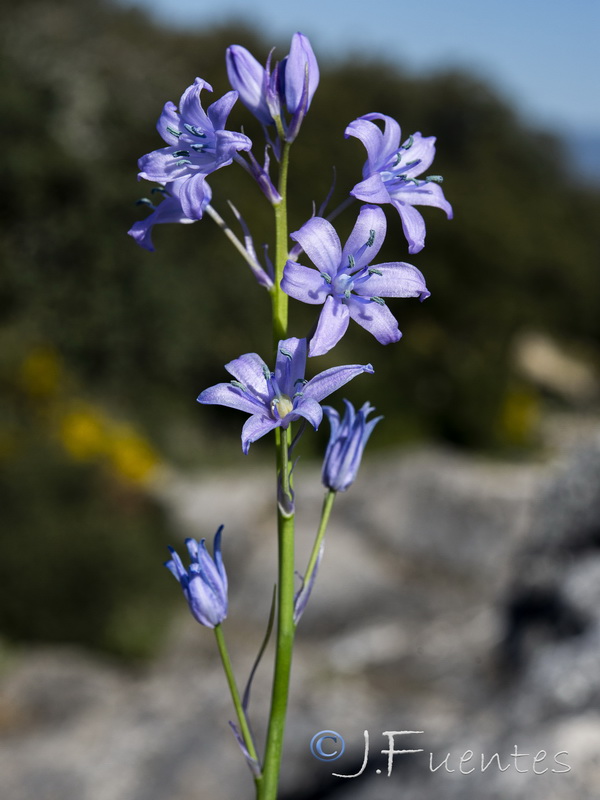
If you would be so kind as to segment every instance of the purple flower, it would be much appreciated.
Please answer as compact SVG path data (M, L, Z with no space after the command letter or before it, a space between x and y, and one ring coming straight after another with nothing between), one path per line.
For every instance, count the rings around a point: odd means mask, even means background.
M327 406L323 408L330 422L331 432L325 455L322 472L322 482L329 489L335 491L346 491L355 480L366 444L375 425L382 419L381 415L367 422L367 416L375 409L366 402L357 413L350 401L344 400L347 408L341 422L338 412L331 407Z
M231 163L237 150L251 150L252 142L245 134L224 130L226 120L238 96L236 92L229 92L210 106L205 113L202 107L200 97L202 89L212 90L209 84L197 77L194 84L187 88L180 100L179 109L170 101L166 103L157 124L158 131L169 146L152 152L139 159L138 164L140 172L138 177L164 184L181 179L179 195L184 216L193 220L201 218L207 192L205 181L206 176L218 169Z
M203 404L217 404L241 410L251 415L244 425L242 432L242 448L244 453L248 452L250 444L276 428L286 429L292 422L304 417L316 429L321 421L323 413L320 401L362 372L374 373L371 365L352 365L329 368L307 382L304 378L307 348L306 339L290 338L279 342L275 370L272 374L264 361L255 353L246 354L226 364L225 368L234 378L230 383L220 383L203 391L196 400Z
M199 542L192 538L186 539L186 544L191 560L190 567L186 570L179 556L172 547L168 547L173 557L164 564L179 582L192 614L200 624L212 628L219 624L226 618L228 609L228 600L227 596L228 582L221 555L221 537L223 526L220 526L215 535L213 545L213 558L207 551L204 538Z
M319 71L317 61L308 38L300 33L295 33L292 38L289 54L271 70L271 56L267 61L265 69L246 48L235 44L228 48L226 54L227 71L231 85L239 94L241 101L263 125L275 125L275 119L281 118L283 106L292 117L288 124L281 120L284 127L286 141L292 141L296 137L302 121L309 107L319 82Z
M143 220L135 222L128 233L140 246L151 252L155 250L151 237L153 225L164 223L193 223L197 219L191 219L184 214L179 196L182 184L186 179L179 179L169 184L165 187L156 187L151 191L162 194L162 200L157 206L145 198L141 202L154 210ZM204 186L204 194L200 209L200 216L211 200L212 193L209 186L205 181Z
M439 184L442 180L441 176L431 175L421 179L417 177L429 168L435 156L435 137L424 137L418 132L412 135L400 146L401 129L397 122L391 117L377 113L371 113L357 119L349 124L345 132L345 137L354 136L365 145L368 157L363 169L363 180L354 187L350 194L363 201L370 203L390 203L399 211L405 236L409 244L409 251L412 255L423 249L425 237L425 224L420 212L415 209L415 205L435 206L445 211L450 220L453 214L451 205L446 200ZM384 131L371 120L384 120Z
M289 296L306 303L323 305L316 330L310 342L310 357L327 353L342 337L347 329L350 317L375 336L380 343L385 344L398 341L402 336L397 322L382 297L417 297L422 301L429 296L423 275L416 267L404 262L388 262L370 266L384 240L386 232L386 220L384 212L378 206L368 205L362 207L353 230L343 249L336 231L328 221L320 217L313 217L291 236L301 247L313 262L316 269L304 266L294 261L287 261L280 286Z

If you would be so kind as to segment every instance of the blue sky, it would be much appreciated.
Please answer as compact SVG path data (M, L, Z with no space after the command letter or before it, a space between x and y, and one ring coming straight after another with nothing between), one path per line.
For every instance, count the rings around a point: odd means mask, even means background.
M567 131L571 129L600 134L600 0L369 0L355 4L350 0L299 0L293 3L270 0L164 0L121 0L122 4L137 5L167 24L180 27L205 27L230 19L244 19L274 41L284 42L298 29L309 36L319 59L338 58L354 54L382 54L414 72L430 71L449 64L463 66L491 80L504 95L515 102L528 120L549 128Z

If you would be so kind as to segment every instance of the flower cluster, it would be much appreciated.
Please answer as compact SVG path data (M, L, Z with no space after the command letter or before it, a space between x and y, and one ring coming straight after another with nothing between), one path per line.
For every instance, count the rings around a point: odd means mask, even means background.
M232 89L204 109L201 94L213 88L199 77L183 92L178 105L167 101L156 126L166 146L140 157L138 179L154 182L150 197L139 201L152 210L146 218L135 223L128 232L137 244L152 252L154 225L166 223L192 223L208 216L220 227L250 268L259 285L271 295L273 339L276 344L273 370L257 352L246 353L224 365L231 379L204 389L196 399L200 404L226 406L248 414L240 435L243 454L248 454L251 444L273 432L277 450L278 571L277 591L265 637L242 699L237 689L221 628L228 612L228 583L221 553L222 525L216 533L211 557L204 540L186 539L190 563L187 569L174 549L165 565L178 581L193 616L200 624L213 629L240 725L230 723L265 800L275 800L282 749L282 739L294 633L311 595L323 555L326 529L334 498L354 484L368 439L382 417L368 418L375 409L367 402L358 410L346 399L344 416L321 401L362 373L373 374L372 364L352 364L308 371L307 360L327 354L342 340L352 320L385 346L399 341L402 335L397 319L387 303L387 298L427 299L430 294L421 270L408 262L378 260L387 232L386 203L397 209L410 254L421 252L425 243L425 222L417 206L435 206L452 218L452 208L443 194L440 175L427 174L435 156L435 138L417 132L402 141L400 125L392 117L375 112L364 115L346 125L345 137L356 137L368 153L361 177L329 215L324 214L328 200L288 237L287 190L290 149L298 135L320 81L319 67L308 38L297 32L292 38L289 53L279 62L270 53L264 66L244 47L233 44L226 51L226 69ZM292 484L292 451L308 423L316 430L326 414L331 428L320 477L326 490L320 522L304 575L296 572L294 541L295 494ZM249 173L275 213L275 249L273 262L265 245L264 265L258 257L249 225L230 202L230 208L243 233L236 235L213 204L219 200L217 172L229 165ZM247 716L251 681L270 634L277 613L275 671L272 710L268 728L265 762L261 764ZM264 139L259 156L247 134L227 128L229 115L238 98L263 127ZM287 335L288 298L321 308L310 332L300 338ZM353 228L344 245L331 221L352 202L360 203ZM301 586L294 591L295 574L300 576ZM271 179L271 167L276 163L277 180Z

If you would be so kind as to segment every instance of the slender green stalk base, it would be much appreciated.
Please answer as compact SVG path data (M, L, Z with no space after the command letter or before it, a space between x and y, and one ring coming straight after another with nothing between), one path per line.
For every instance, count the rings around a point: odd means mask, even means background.
M214 627L215 636L224 670L239 724L240 732L249 755L256 763L256 768L260 767L259 759L255 748L253 739L242 703L233 672L231 661L229 656L221 626L220 624ZM260 792L260 785L262 781L262 776L255 775L255 783L258 796Z
M318 562L320 552L323 542L334 501L336 496L336 492L330 489L326 494L323 503L320 522L311 553L303 579L303 588L309 585Z

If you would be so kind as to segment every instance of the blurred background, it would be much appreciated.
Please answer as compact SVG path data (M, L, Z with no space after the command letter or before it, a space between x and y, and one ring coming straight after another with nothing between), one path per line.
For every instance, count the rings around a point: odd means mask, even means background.
M0 574L0 774L7 800L150 800L250 796L245 767L227 738L227 704L209 633L192 629L177 588L162 567L166 543L179 544L184 535L208 536L224 521L237 621L229 621L243 672L250 667L268 611L272 577L269 443L260 442L243 458L235 413L194 403L200 390L223 379L223 363L246 351L269 351L269 302L212 221L154 229L155 253L140 250L125 231L147 212L135 202L151 188L136 182L136 158L162 145L154 125L166 99L176 101L197 74L212 83L216 98L228 90L223 52L230 43L244 44L263 62L273 44L282 57L295 30L309 35L321 67L321 83L292 154L291 231L300 226L328 193L336 165L336 204L359 179L365 149L342 135L348 121L374 110L396 117L406 137L415 131L437 136L436 168L456 215L451 223L437 209L426 209L427 247L410 258L393 209L382 260L408 259L424 272L432 298L392 304L405 337L395 347L381 348L357 325L319 365L373 362L375 375L349 385L346 395L360 405L367 396L385 418L372 437L363 479L340 502L324 573L302 632L283 798L374 797L373 780L337 781L307 751L311 732L345 726L355 744L346 773L361 765L362 730L425 729L434 745L461 753L477 745L512 752L517 730L542 749L577 750L581 764L561 782L530 775L510 789L528 799L599 796L600 438L600 105L597 94L599 6L582 0L567 3L373 0L367 7L309 0L300 4L147 0L25 0L0 11L1 170L0 291L0 507L2 511ZM272 236L269 209L248 177L234 168L221 170L210 180L219 212L232 198L261 244ZM405 797L505 797L509 787L487 773L462 783L445 774L433 788L425 766L404 774ZM326 441L326 427L303 442L307 505L301 553L307 550L320 494L317 461ZM229 122L260 141L260 131L239 103ZM291 333L309 330L313 309L292 308ZM257 717L267 705L268 668L256 690ZM376 783L379 800L398 796L400 783ZM349 212L336 223L343 240L354 222ZM200 795L192 788L199 769L206 783Z

